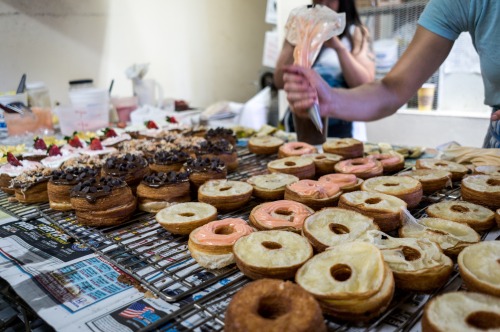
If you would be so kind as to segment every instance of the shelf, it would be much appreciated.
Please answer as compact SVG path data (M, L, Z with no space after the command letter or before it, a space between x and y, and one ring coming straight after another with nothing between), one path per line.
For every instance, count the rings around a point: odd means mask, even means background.
M397 114L408 115L430 116L449 117L475 118L482 119L489 119L491 115L491 112L468 111L443 110L420 111L417 109L401 109L397 111Z
M363 7L358 9L359 15L362 16L367 16L385 14L394 14L395 12L415 10L421 10L425 7L429 0L419 0L417 1L413 1L400 4L390 5L386 5L378 7Z

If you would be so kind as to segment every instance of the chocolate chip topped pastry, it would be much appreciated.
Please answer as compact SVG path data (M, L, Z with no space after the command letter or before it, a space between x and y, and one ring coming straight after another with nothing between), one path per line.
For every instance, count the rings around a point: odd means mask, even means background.
M225 179L227 175L227 169L225 163L218 158L203 158L200 157L196 158L192 158L188 159L184 166L184 170L189 173L189 179L191 184L196 190L204 183L209 180L214 179Z
M186 172L180 172L170 171L166 173L164 172L153 173L144 177L137 189L138 206L140 210L155 213L173 203L184 202L190 201L190 191L189 174Z
M144 176L150 173L147 160L143 156L128 153L120 157L111 157L107 159L102 169L102 175L105 176L119 177L124 179L134 192Z
M107 176L99 179L90 179L79 183L72 189L70 194L72 207L75 211L78 222L84 225L97 227L102 226L110 226L119 224L128 220L136 208L136 200L130 188L124 180Z
M237 143L237 139L232 129L225 128L221 127L217 127L217 128L208 130L205 135L205 139L208 141L217 141L221 139L223 139L227 141L231 144L233 145Z
M11 186L14 190L15 198L22 203L41 203L48 202L47 186L52 170L47 168L38 168L40 169L31 170L23 173L14 178L11 183Z
M91 179L98 179L100 176L100 169L88 167L80 167L76 168L68 168L61 170L56 170L52 171L51 178L48 183L47 188L50 207L55 210L64 211L71 210L72 208L70 200L70 193L72 188L79 183Z
M150 169L155 172L160 172L179 171L182 167L185 162L190 158L190 155L185 152L176 149L167 151L164 150L156 152L154 156L150 161Z
M76 158L73 158L66 161L61 165L61 169L72 168L86 167L97 168L101 168L103 165L105 161L98 156L81 155Z
M238 158L237 153L233 145L228 141L224 139L219 140L214 142L210 141L201 144L197 155L205 158L218 158L223 161L226 165L229 171L233 171L237 169L238 165Z

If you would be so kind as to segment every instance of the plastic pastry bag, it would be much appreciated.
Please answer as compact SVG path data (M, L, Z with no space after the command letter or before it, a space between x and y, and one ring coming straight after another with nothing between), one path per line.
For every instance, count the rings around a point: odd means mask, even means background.
M285 26L286 32L286 39L293 45L295 45L294 54L294 64L309 68L311 68L324 42L329 39L342 33L345 28L345 13L337 13L328 7L321 5L308 5L296 8L292 10ZM309 116L319 131L323 132L323 126L320 117L319 108L319 104L315 103L313 107L309 110Z

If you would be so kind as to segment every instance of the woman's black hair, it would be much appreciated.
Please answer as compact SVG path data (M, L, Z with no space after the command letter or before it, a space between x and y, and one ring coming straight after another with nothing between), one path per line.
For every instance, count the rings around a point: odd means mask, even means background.
M366 29L362 23L358 12L354 0L339 0L339 6L338 13L345 13L346 17L346 28L339 37L340 38L346 37L353 48L354 48L353 37L351 34L350 27L353 25L359 28L361 32L362 36L362 43L360 49L365 41L366 33L367 35Z

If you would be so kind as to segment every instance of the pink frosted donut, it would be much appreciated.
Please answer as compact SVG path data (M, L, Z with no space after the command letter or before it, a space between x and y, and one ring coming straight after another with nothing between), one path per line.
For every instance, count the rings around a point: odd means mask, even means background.
M300 156L306 154L308 154L317 153L317 149L313 146L309 144L302 142L289 142L280 146L278 153L278 157L281 158L293 156Z
M331 182L323 181L323 182L311 180L302 180L288 185L288 188L300 196L304 196L311 197L319 199L331 197L335 195L340 192L340 188L338 184Z
M387 153L383 154L375 154L368 157L368 158L372 158L381 162L385 173L391 173L399 171L403 169L404 167L404 157L401 155L397 153Z
M361 158L349 159L342 161L338 162L335 166L335 171L339 173L350 174L354 174L357 178L365 179L373 177L382 175L383 171L382 163L377 160L373 158L367 157L369 158Z
M318 179L319 182L324 182L333 183L337 185L342 189L346 187L350 187L356 185L358 181L357 177L353 174L329 174L323 176Z

